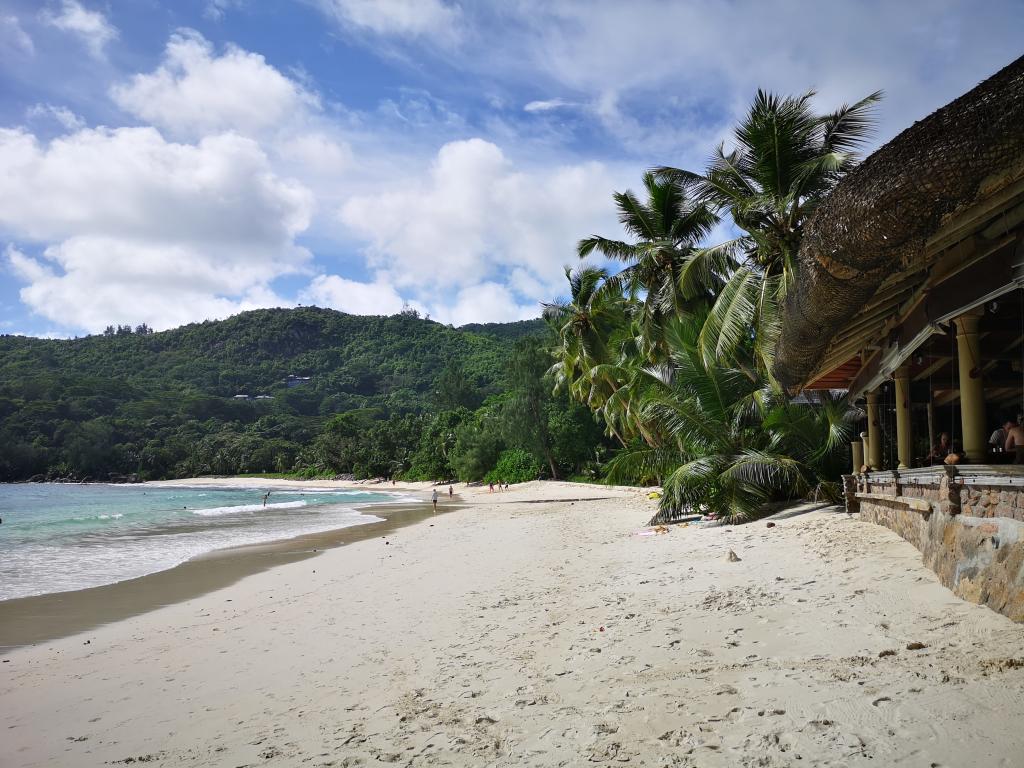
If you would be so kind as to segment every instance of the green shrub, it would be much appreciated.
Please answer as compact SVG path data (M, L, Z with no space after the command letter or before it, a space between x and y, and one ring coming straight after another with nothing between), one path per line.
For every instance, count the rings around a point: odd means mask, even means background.
M541 470L540 463L537 458L528 452L521 449L512 449L501 452L496 465L485 477L486 482L518 483L531 481L537 479Z

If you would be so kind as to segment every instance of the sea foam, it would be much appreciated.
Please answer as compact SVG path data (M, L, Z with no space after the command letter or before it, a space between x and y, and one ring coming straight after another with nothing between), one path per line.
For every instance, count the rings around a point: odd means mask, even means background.
M250 513L268 510L277 510L282 509L297 508L306 506L306 502L301 500L275 503L231 506L191 510L193 514L204 516L217 516L241 513Z
M4 519L0 534L0 600L93 587L117 582L172 568L180 563L215 550L274 541L380 521L381 517L357 512L347 503L373 504L395 502L394 494L371 491L352 497L311 492L304 497L282 496L276 489L200 488L192 489L140 485L0 484L0 513ZM261 500L269 489L272 493L265 508Z

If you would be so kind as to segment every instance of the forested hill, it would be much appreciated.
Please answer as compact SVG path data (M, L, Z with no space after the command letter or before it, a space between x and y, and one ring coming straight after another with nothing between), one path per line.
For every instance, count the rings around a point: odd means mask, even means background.
M13 480L39 475L106 478L110 472L165 476L218 469L210 459L229 442L250 436L266 455L242 467L225 460L221 470L291 471L298 455L333 415L357 411L367 423L432 410L478 407L486 398L503 390L507 358L517 339L544 331L542 320L453 328L409 314L367 318L313 307L250 311L222 321L198 323L160 333L124 329L69 341L0 336L0 480ZM215 444L207 456L194 447L203 441Z

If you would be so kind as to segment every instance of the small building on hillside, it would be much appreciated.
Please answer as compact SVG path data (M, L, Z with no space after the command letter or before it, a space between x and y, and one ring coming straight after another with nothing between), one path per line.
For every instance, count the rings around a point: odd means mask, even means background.
M1024 622L1024 448L1008 452L997 430L1024 415L1024 56L971 91L911 127L869 157L835 189L806 226L800 251L798 276L787 297L772 374L792 392L842 388L865 407L864 437L851 444L851 475L845 478L848 510L895 530L922 550L926 563L959 595Z
M312 377L308 376L298 376L293 374L289 374L282 383L286 384L287 388L293 388L310 382Z
M231 399L238 400L249 400L251 399L250 395L246 394L237 394Z

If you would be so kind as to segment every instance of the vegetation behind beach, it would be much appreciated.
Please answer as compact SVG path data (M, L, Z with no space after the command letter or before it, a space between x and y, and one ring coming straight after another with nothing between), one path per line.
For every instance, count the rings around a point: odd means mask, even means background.
M506 450L505 465L563 475L583 471L604 442L588 410L554 394L539 383L550 363L538 337L546 328L541 320L451 328L409 312L388 317L362 317L311 307L246 312L223 321L194 324L157 334L144 327L112 326L105 334L67 340L0 336L0 480L68 478L106 480L112 475L150 479L199 475L274 472L310 476L352 473L358 477L403 475L423 479L482 479Z

